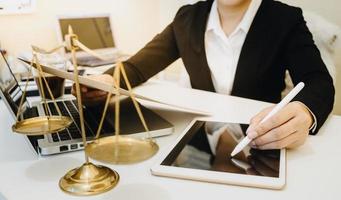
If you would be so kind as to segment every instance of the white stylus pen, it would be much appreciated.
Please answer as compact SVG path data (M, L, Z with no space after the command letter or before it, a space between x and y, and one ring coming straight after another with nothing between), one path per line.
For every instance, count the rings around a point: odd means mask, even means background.
M281 102L276 105L261 121L260 124L264 122L274 115L290 102L304 87L304 83L302 82L300 82L300 83L296 85L297 86L293 88L288 95L283 98ZM231 154L232 158L234 156L244 149L252 140L247 135L234 149Z

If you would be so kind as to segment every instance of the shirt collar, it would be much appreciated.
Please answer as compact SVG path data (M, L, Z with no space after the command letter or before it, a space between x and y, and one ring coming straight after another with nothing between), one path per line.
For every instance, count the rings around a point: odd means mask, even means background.
M262 2L262 0L251 0L250 4L241 21L231 35L240 30L244 31L246 33L248 32L250 28L254 18ZM222 28L220 23L219 12L218 14L217 4L216 0L212 3L212 7L209 15L207 24L206 29L206 33L210 31L221 32Z

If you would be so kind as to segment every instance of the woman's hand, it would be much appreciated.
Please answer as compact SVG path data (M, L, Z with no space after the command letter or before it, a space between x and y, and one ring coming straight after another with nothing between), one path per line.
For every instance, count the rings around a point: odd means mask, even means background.
M270 112L273 106L265 109L251 119L250 125L247 131L247 136L254 140L250 144L252 148L262 149L272 149L293 148L297 147L303 144L309 134L309 129L312 125L313 121L313 117L307 107L303 103L299 102L291 102L276 114L261 124L259 124L262 119Z
M107 92L100 90L99 90L82 85L80 85L80 89L81 93L82 101L84 105L91 106L97 105L104 102L105 101L107 96ZM113 84L113 77L107 74L102 74L104 75L96 75L88 76L88 78L92 79L106 83ZM74 83L71 92L74 96L76 96L76 92L75 85Z

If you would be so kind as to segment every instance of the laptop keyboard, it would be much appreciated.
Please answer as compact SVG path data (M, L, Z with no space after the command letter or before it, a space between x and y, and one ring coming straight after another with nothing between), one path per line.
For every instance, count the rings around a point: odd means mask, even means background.
M77 102L76 100L70 101L60 101L56 102L58 107L60 110L63 116L71 117L73 121L69 127L61 131L51 134L53 142L68 141L66 140L78 139L82 138L81 133L80 117L78 111ZM85 121L84 125L87 139L91 139L95 136L99 123L99 117L95 117L92 112L83 107L83 110ZM103 122L103 127L101 131L101 134L113 132L114 128L108 123ZM50 102L47 104L50 111L53 115L59 115L55 107L54 103ZM38 116L38 112L36 108L32 108L33 112L32 115Z
M23 114L23 118L26 119L36 117L39 115L38 112L38 111L37 107L33 107L29 109L26 109L24 113Z

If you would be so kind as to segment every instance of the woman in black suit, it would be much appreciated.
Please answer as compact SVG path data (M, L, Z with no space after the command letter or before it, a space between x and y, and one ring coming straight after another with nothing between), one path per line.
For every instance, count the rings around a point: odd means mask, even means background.
M250 137L254 139L251 145L255 148L266 149L293 148L302 145L309 134L316 134L332 110L334 99L334 88L332 79L329 74L303 18L301 9L271 0L208 0L180 8L173 21L159 34L141 50L124 63L126 69L133 86L143 83L151 77L164 69L178 58L182 58L190 79L193 88L215 92L220 90L232 95L276 103L281 100L281 93L285 86L285 71L288 70L295 84L302 81L307 85L295 99L277 114L262 124L258 124L271 108L267 108L252 118L247 133ZM82 87L82 97L85 102L102 101L107 93ZM236 39L230 54L224 52L229 52L229 48L216 48L220 43L209 37L211 24L213 32L218 30L216 35L229 46L227 41L236 33ZM99 80L112 82L112 78L108 74L94 77ZM221 76L215 71L224 70L225 62L230 70L226 76ZM240 30L245 31L244 35L238 35ZM232 59L237 62L228 64ZM211 18L216 19L210 22Z

